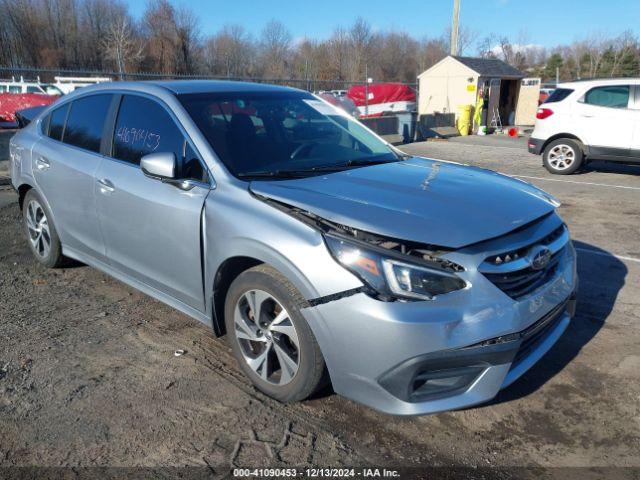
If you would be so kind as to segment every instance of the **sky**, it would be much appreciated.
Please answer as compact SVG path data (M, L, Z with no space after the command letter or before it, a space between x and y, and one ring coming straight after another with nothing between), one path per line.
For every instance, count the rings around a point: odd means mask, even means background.
M189 0L172 0L173 5L188 5L199 17L203 34L212 34L225 24L234 23L241 25L257 37L265 23L272 19L280 20L287 26L296 40L304 38L326 39L337 26L349 26L358 15L368 21L375 31L404 30L416 38L439 36L450 24L453 0ZM638 32L638 21L640 17L640 0L461 0L460 22L478 32L481 38L489 33L506 34L512 43L532 44L550 47L583 38L592 30L613 36L628 29ZM128 0L131 13L140 19L147 0Z

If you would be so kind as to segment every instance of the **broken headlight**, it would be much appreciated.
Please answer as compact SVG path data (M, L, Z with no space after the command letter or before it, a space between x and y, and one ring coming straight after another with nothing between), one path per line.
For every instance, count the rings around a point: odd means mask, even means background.
M338 262L357 276L368 286L377 292L378 296L384 300L390 300L396 298L419 300L431 300L440 295L463 289L467 286L466 282L456 275L437 268L432 268L396 258L357 242L353 242L337 236L325 235L325 239L331 253Z

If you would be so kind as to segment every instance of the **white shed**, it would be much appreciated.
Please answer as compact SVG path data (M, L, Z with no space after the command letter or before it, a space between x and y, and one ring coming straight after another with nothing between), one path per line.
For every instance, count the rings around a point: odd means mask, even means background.
M422 115L437 113L457 113L459 105L476 105L479 90L484 89L489 95L489 112L499 112L502 125L533 123L534 118L530 118L530 108L526 109L527 114L523 115L519 112L518 101L522 85L528 87L532 85L539 90L539 79L528 79L523 83L524 74L517 69L498 59L490 59L455 56L448 56L418 76L419 92L418 113ZM527 98L533 97L529 90Z

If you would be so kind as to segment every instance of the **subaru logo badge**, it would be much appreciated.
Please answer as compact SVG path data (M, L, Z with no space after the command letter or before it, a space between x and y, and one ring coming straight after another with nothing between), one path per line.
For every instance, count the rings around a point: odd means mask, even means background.
M550 250L545 247L539 246L534 249L531 256L531 268L535 270L541 270L545 268L549 264L552 255Z

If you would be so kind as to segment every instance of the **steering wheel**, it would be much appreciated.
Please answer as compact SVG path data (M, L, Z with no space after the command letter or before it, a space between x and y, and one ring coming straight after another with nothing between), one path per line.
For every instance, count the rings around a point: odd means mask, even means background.
M308 142L304 142L293 151L290 156L290 159L293 160L302 152L313 147L315 144L316 146L318 142L314 141L306 141Z

